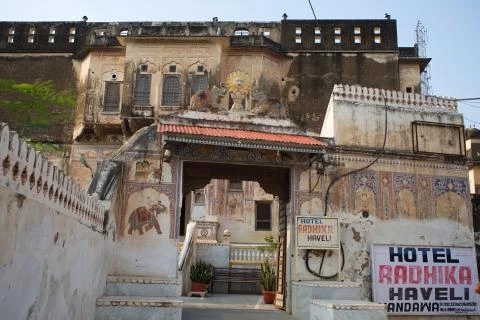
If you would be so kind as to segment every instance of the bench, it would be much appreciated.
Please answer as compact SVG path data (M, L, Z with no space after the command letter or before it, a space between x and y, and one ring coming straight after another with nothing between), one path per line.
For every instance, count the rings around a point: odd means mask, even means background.
M235 291L239 293L260 293L260 269L256 268L214 268L212 280L211 285L211 292L217 292L220 290L217 290L220 284L223 284L227 286L226 293L231 293L231 291Z

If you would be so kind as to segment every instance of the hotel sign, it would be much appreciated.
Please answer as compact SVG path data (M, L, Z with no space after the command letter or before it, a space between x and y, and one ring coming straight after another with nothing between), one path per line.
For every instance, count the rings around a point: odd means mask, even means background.
M411 246L385 245L373 245L371 251L373 264L372 269L372 282L374 302L386 304L387 313L409 315L419 314L426 315L479 315L479 310L480 295L473 291L478 280L477 269L474 249L469 247Z
M338 218L333 217L305 216L296 216L297 249L338 249L340 244L339 235Z

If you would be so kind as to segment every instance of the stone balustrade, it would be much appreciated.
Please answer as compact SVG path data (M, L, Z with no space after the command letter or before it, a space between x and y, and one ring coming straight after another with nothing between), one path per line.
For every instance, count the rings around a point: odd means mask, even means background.
M423 95L398 91L382 90L384 89L362 87L357 85L348 85L338 84L333 87L332 98L336 100L342 100L359 102L371 104L386 104L396 106L404 106L417 108L434 109L436 110L441 109L445 111L456 112L457 108L457 104L456 99L432 96L427 96Z
M230 265L260 265L264 261L268 259L271 261L276 261L276 253L263 248L268 244L231 244L230 249Z
M10 130L7 124L0 122L0 161L2 165L0 172L0 185L16 192L70 217L93 229L103 231L104 209L97 199L86 194L79 185L55 166L41 153L35 150L24 140L20 138L16 132Z

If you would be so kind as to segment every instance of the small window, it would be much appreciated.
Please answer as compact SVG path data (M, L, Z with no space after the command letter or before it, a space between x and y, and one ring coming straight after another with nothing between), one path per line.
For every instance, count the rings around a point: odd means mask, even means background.
M320 36L316 36L314 40L315 44L320 44L321 42L321 37Z
M413 92L412 87L406 87L406 92L408 93L412 93Z
M381 36L375 36L374 39L374 43L379 44L383 41L381 41Z
M48 43L54 43L55 41L55 36L49 36L48 41Z
M341 42L341 36L335 36L334 40L335 44L340 44Z
M73 36L69 36L69 41L68 39L69 43L74 43L75 41L75 37Z
M9 36L8 39L8 43L14 43L14 36Z
M134 105L145 106L146 106L150 105L150 101L151 79L151 74L137 74L136 77L134 95Z
M271 207L271 203L260 202L256 202L255 205L256 208L255 213L255 230L258 231L270 231L272 228L272 220Z
M30 35L27 39L28 43L34 43L34 36Z
M361 42L361 36L354 36L354 43L356 44L360 44Z
M205 69L204 71L204 66L202 65L198 65L197 68L197 73L204 73Z
M70 27L69 34L71 35L75 35L76 34L76 30L73 26L71 29Z
M103 111L110 112L118 112L120 103L120 88L121 82L113 81L106 81L105 84L104 102Z
M354 27L354 34L357 35L361 34L361 28L359 27Z
M140 72L147 72L148 70L148 65L146 64L141 64L140 67Z
M176 73L176 65L170 65L169 68L169 72L172 73Z
M302 30L301 27L296 27L295 32L296 35L301 35L302 34Z
M10 35L14 35L15 34L15 30L12 26L11 28L9 28L8 34Z
M320 35L321 33L321 28L319 27L315 27L314 34L316 35Z
M295 40L296 45L297 44L301 44L302 42L302 41L301 37L296 37Z
M30 35L34 35L35 33L35 29L36 28L33 27L29 28L29 33Z
M269 38L270 38L270 31L263 31L262 34L264 37Z
M50 27L49 32L50 35L55 35L56 33L56 28L54 27Z
M335 29L334 27L334 34L336 35L340 35L341 33L341 28L340 27L336 27Z
M381 34L381 28L379 27L374 27L374 34L378 35Z
M180 98L180 77L175 75L168 75L163 77L162 96L162 106L179 106Z
M243 181L237 180L230 180L229 183L229 189L232 190L243 190Z
M235 36L247 36L249 35L249 31L246 29L238 29L240 30L236 30L234 33Z

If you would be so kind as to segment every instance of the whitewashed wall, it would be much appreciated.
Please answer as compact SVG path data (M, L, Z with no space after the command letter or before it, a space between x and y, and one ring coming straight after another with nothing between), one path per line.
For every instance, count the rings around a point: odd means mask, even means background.
M4 124L0 124L0 161L2 165L0 172L0 319L94 319L95 299L103 294L107 272L113 251L113 232L103 234L103 210L99 201L85 194L78 185L60 171L39 153L32 149ZM106 230L114 231L111 223Z

